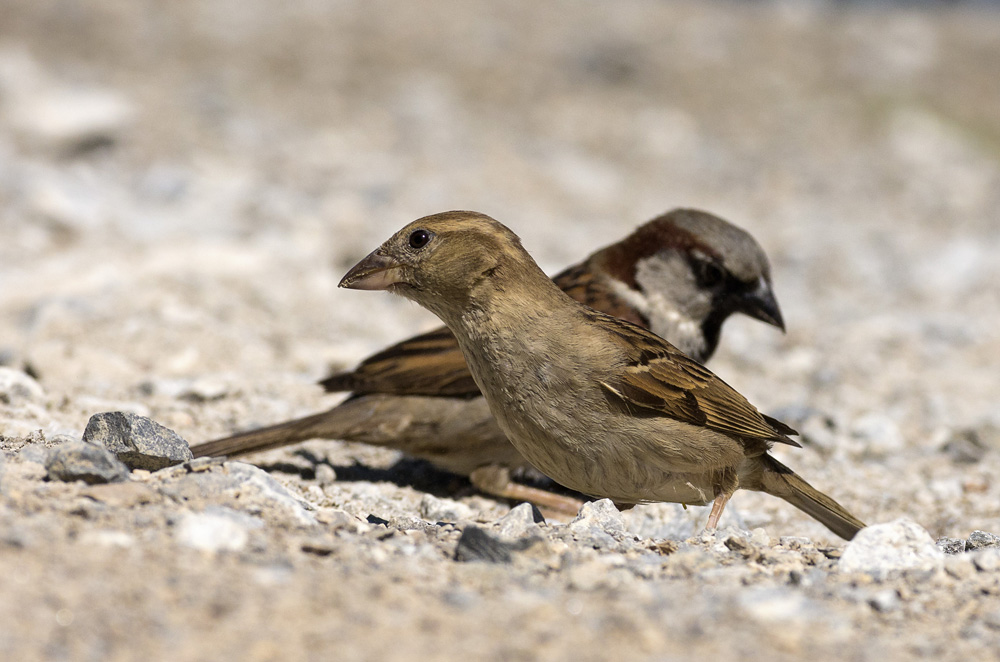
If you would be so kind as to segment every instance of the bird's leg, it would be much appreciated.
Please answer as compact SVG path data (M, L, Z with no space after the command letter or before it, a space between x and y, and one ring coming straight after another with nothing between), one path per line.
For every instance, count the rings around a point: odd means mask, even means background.
M705 530L715 530L725 507L732 495L739 486L739 480L735 471L725 470L716 487L716 494Z
M732 494L723 492L717 495L713 503L709 518L706 526L706 530L715 530L717 527L725 506Z
M487 494L498 497L515 501L525 501L535 504L545 515L547 511L557 517L564 516L575 516L582 506L582 502L574 498L556 494L548 491L524 485L512 481L508 469L499 465L487 465L476 469L470 473L470 480L474 487Z

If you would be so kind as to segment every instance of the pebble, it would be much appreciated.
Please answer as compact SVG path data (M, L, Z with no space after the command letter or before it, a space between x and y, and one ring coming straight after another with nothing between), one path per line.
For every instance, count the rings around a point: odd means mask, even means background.
M895 571L917 569L932 569L940 564L945 555L927 532L918 524L908 518L903 517L888 523L872 525L862 529L848 545L838 563L838 569L843 572L861 572L877 577L883 577Z
M511 509L511 510L497 521L499 535L504 538L510 540L532 535L541 535L541 529L538 524L544 520L537 508L530 503L523 503Z
M455 559L462 562L479 561L491 563L511 563L513 559L514 543L504 541L490 534L480 527L470 526L464 529L458 542L455 553Z
M972 532L966 542L966 551L971 551L983 549L1000 547L1000 536L984 531L977 530Z
M173 431L148 418L129 412L116 411L96 414L90 418L83 436L84 441L102 445L113 453L130 468L154 471L193 459L193 455L186 441Z
M946 537L941 537L936 542L937 547L946 554L958 554L966 551L966 540Z
M116 458L114 454L103 448L83 441L74 441L52 448L45 463L48 479L69 482L79 480L92 484L119 482L127 480L129 473L128 467Z
M610 499L601 499L596 501L584 503L576 518L567 525L570 530L577 531L583 531L596 527L609 534L623 534L626 530L625 521L621 513Z

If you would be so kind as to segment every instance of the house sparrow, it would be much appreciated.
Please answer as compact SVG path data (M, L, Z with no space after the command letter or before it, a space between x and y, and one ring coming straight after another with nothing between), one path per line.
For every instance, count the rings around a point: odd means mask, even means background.
M660 501L702 505L713 502L707 528L714 530L729 498L738 487L766 492L783 499L815 518L839 536L850 540L865 524L767 453L775 442L797 446L791 427L760 413L746 399L701 364L646 328L579 304L548 279L508 228L483 214L458 211L425 217L406 226L355 266L342 279L340 287L365 290L386 290L412 300L439 316L455 336L471 372L502 432L531 464L563 486L594 497L609 498L623 506Z
M328 392L349 391L353 396L329 411L193 446L194 457L217 455L236 456L318 438L340 439L394 448L427 460L440 469L470 477L479 490L502 497L530 501L554 509L576 513L580 502L511 481L509 471L530 471L530 465L503 436L471 375L455 339L446 326L395 344L368 358L352 371L336 374L320 382ZM554 277L556 284L573 298L594 308L652 329L701 362L709 358L717 347L723 322L733 313L742 313L784 329L781 313L771 288L770 269L765 253L751 235L718 217L698 210L676 209L647 222L624 239L602 249Z

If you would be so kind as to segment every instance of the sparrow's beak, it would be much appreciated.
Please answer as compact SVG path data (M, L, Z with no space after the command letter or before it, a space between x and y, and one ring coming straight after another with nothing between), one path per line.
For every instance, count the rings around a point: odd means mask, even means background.
M386 290L391 286L402 281L401 264L394 259L380 252L381 249L377 249L351 268L339 283L339 287L360 290Z
M749 316L777 327L785 331L784 321L778 304L770 285L764 278L760 278L756 287L740 295L738 310Z

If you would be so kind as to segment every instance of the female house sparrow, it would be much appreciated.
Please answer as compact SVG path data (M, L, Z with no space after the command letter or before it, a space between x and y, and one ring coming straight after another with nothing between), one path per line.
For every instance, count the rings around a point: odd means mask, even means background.
M331 376L320 383L329 391L351 391L352 397L329 411L193 446L194 457L213 455L234 456L287 445L314 438L333 438L391 447L429 461L439 468L470 477L479 490L506 498L527 500L575 514L580 502L511 482L509 472L526 470L531 466L503 436L472 378L456 340L446 326L395 344L363 361L355 370ZM723 321L738 311L784 329L782 317L771 288L769 267L766 255L751 235L718 217L698 210L676 209L645 224L621 241L606 247L554 277L556 284L573 298L595 308L652 329L701 362L709 358L717 346Z
M762 491L785 499L848 540L865 524L768 454L773 443L799 445L788 437L795 430L760 413L746 399L707 369L649 330L577 303L544 275L512 231L485 215L472 212L449 212L419 219L403 228L349 271L339 286L352 289L387 290L412 300L436 314L454 334L476 382L504 434L530 463L564 486L592 496L608 498L623 505L660 501L702 505L713 501L707 528L714 529L728 500L738 487Z

